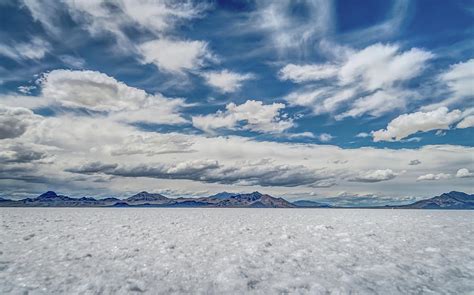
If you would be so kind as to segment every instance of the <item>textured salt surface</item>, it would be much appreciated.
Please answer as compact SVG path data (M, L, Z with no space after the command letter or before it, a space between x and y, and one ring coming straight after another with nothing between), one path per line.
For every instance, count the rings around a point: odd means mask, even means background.
M437 293L465 294L474 292L474 211L346 210L320 209L129 209L0 208L0 294L21 294L84 293L88 294L169 293L219 294L228 293L295 293L299 294L340 293L386 294Z

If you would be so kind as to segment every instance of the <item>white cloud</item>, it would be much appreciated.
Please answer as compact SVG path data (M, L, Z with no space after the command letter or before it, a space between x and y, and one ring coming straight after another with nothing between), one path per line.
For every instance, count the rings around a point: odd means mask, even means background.
M339 74L339 81L343 84L347 84L355 82L362 82L363 87L367 90L374 90L393 86L396 82L410 79L420 74L428 60L434 57L431 53L417 48L413 48L409 51L399 52L399 47L396 45L386 45L378 43L370 46L350 56L347 61L341 68Z
M472 82L474 79L474 59L470 59L470 60L453 65L451 67L449 70L441 75L441 79L448 85L453 92L455 96L462 97L472 97L474 94L474 86Z
M367 113L373 116L379 116L397 109L404 109L408 102L418 97L418 93L404 89L404 83L421 74L429 60L435 56L431 53L421 49L415 48L405 51L401 51L398 45L377 43L358 51L347 51L342 60L336 60L331 63L304 65L297 65L289 64L280 70L280 79L291 80L298 83L328 79L331 83L324 87L317 85L291 93L286 97L287 101L294 105L299 105L312 108L315 114L328 113L334 113L346 106L344 113L337 114L336 119L342 119L349 116L357 117Z
M467 99L474 97L474 86L472 82L474 79L474 59L470 59L470 60L451 65L449 69L439 75L436 82L444 88L440 91L445 91L444 95L448 97L448 98L442 100L422 107L421 109L425 111L430 111L442 107L447 107L453 105L460 105Z
M349 181L354 182L358 182L371 183L385 181L393 179L399 174L394 172L390 169L385 169L383 170L374 170L361 173L360 173L356 176L349 179Z
M397 141L407 137L418 132L423 132L440 129L445 130L449 129L451 125L459 121L462 117L462 112L459 110L454 110L450 112L447 108L443 107L430 112L418 112L400 115L389 123L386 129L379 130L372 133L374 141Z
M276 103L265 105L261 101L247 100L244 104L238 105L231 103L226 106L226 112L218 111L217 113L203 116L193 116L192 120L194 127L210 133L212 133L217 129L221 128L232 129L237 129L238 123L245 121L245 125L241 128L248 130L265 133L276 133L281 132L290 128L294 125L291 119L283 119L280 115L280 110L285 108L285 105L281 103Z
M27 130L27 129L38 121L40 117L36 115L30 110L25 108L17 107L9 107L0 105L0 140L8 138L15 138L20 136L24 134Z
M139 28L156 36L160 36L173 30L176 25L182 21L189 20L200 16L207 6L203 4L194 5L193 3L187 1L179 3L162 0L147 1L141 0L139 1L127 0L111 3L105 0L92 1L84 0L78 0L74 1L66 1L65 3L71 16L73 17L75 21L83 25L93 36L107 34L112 34L116 39L121 50L134 50L134 45L128 36L127 29L132 27L136 29ZM43 15L48 13L37 9ZM43 22L47 24L53 22L50 20ZM28 5L31 11L32 5Z
M406 106L406 101L408 94L401 91L392 91L394 90L386 91L381 90L372 94L358 99L353 102L351 109L335 117L338 121L346 117L359 117L367 113L371 115L376 117L397 109L404 109Z
M462 129L467 128L473 127L474 125L474 116L472 115L466 117L456 125L456 128Z
M356 137L361 138L366 138L370 136L370 134L365 132L360 132L362 133L358 133L356 136Z
M474 173L469 171L467 168L462 168L457 171L456 176L458 178L465 178L474 177Z
M311 65L302 65L288 64L279 71L279 78L282 80L290 80L296 83L301 83L311 81L315 81L334 77L338 74L339 68L332 64L327 64L317 65L319 64Z
M209 50L206 42L200 41L160 39L146 42L138 46L144 63L153 63L161 70L176 73L180 73L191 70L195 70L204 65L206 61L213 60L214 58Z
M73 108L82 108L94 111L105 112L112 112L116 119L134 122L138 121L168 124L177 124L187 122L179 113L180 109L185 105L184 99L170 99L166 98L160 94L151 95L140 89L128 86L105 74L93 71L55 70L44 75L39 81L42 88L42 96L49 100L53 100L63 106Z
M289 0L283 0L279 1L261 1L257 2L256 11L251 15L250 22L247 26L251 31L259 30L263 31L269 40L269 48L277 50L279 54L291 53L295 54L304 54L308 46L313 44L321 37L329 33L333 27L333 7L332 3L324 0L308 1L296 3L304 7L305 12L303 21L295 21L291 8L296 2Z
M431 181L447 179L451 178L451 175L449 174L444 173L434 174L431 173L417 177L417 181Z
M223 93L229 93L234 92L238 90L242 87L243 82L247 80L254 79L255 77L254 75L249 73L245 74L242 74L225 70L221 70L223 71L217 72L218 71L203 73L202 75L205 79L207 84L215 88Z
M317 136L317 137L320 141L325 143L330 141L335 137L330 134L326 133L323 133Z
M133 21L142 27L154 32L160 33L168 31L181 21L193 19L201 16L203 12L207 9L207 5L203 4L196 4L189 1L173 2L162 0L156 0L152 1L146 0L125 0L121 2L121 6L123 13Z
M46 41L40 38L35 37L29 42L16 43L11 45L4 44L0 44L0 55L2 55L15 60L18 61L31 59L32 60L38 60L43 58L50 49L50 44Z
M310 132L303 132L299 133L285 134L286 137L291 138L316 138L316 135L314 133Z

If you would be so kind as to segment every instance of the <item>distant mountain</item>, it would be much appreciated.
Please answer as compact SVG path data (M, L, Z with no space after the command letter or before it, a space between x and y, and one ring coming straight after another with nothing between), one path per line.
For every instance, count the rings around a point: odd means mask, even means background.
M238 194L235 193L221 192L222 193L218 193L214 195L209 196L209 198L222 199L227 199Z
M313 208L328 208L332 207L330 205L314 201L308 200L297 200L299 201L295 201L292 203L298 207Z
M89 197L76 198L72 198L67 196L59 195L52 191L48 191L35 198L28 198L16 201L12 200L5 200L0 202L0 206L5 207L100 207L109 206L115 204L119 199L114 198L110 198L99 200Z
M461 192L453 191L429 199L418 201L409 205L397 206L401 208L422 209L474 209L474 194L468 194Z
M154 194L146 192L141 192L125 199L112 198L96 199L91 197L73 198L67 196L59 195L52 191L49 191L34 198L28 198L16 201L3 198L0 198L0 207L218 207L247 208L327 208L332 206L318 202L306 200L302 200L291 203L282 198L276 198L269 195L256 192L245 194L235 194L224 192L209 197L193 198L168 198L160 194ZM474 196L460 192L453 191L428 199L419 201L412 204L397 206L373 207L363 207L366 208L387 208L410 209L474 209Z
M144 191L122 200L116 198L96 199L87 197L79 198L71 198L66 196L58 195L54 191L49 191L35 198L29 198L17 201L9 200L4 200L0 201L0 206L7 207L243 207L252 208L256 207L269 208L291 208L296 206L281 198L275 198L269 195L254 192L249 194L234 194L225 192L208 197L196 198L168 198L160 194L153 194Z
M223 200L215 205L218 207L253 207L276 208L292 208L296 206L282 198L276 198L269 195L258 193L260 192L255 192L248 194L239 194L233 195L228 198Z
M128 198L123 201L130 205L149 204L165 204L170 202L170 199L160 194L152 194L145 191L143 191Z

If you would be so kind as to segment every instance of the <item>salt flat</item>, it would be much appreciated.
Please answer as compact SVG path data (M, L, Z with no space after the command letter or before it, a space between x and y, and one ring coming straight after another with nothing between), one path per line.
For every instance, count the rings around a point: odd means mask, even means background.
M269 294L281 293L314 294L320 293L401 294L426 293L465 294L474 292L474 211L448 211L316 209L171 209L145 208L137 209L69 208L0 208L0 294L50 294L54 293L75 294L181 293L206 294L242 293Z

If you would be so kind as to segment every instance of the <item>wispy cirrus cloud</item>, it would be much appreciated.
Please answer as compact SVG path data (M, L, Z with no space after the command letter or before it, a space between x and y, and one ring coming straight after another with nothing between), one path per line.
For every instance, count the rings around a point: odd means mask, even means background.
M242 86L244 82L248 80L255 79L255 75L248 73L243 74L226 70L216 71L205 72L202 74L207 84L216 89L220 92L225 93L230 93L238 91Z
M365 114L369 114L373 116L379 116L391 111L405 108L410 98L416 97L417 93L404 89L403 84L420 74L426 66L427 62L434 57L432 53L421 49L415 48L405 51L401 51L398 45L378 43L367 47L359 51L354 51L346 56L342 62L338 61L333 63L298 65L289 64L280 70L280 79L291 80L296 83L320 82L320 80L328 79L332 86L314 86L310 84L286 96L286 100L292 104L311 108L315 114L328 113L337 113L336 119L342 119L346 117L359 117Z

